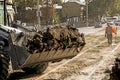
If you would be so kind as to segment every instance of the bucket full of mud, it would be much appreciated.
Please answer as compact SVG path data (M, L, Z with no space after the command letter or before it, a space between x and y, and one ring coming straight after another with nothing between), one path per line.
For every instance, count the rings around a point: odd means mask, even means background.
M25 64L31 64L35 62L48 61L54 61L61 60L67 58L71 58L75 56L80 52L78 51L81 51L85 44L85 40L84 35L83 33L79 33L77 28L76 28L69 26L57 26L53 27L47 28L42 31L40 31L34 35L30 40L28 37L27 45L26 47L28 51L30 54Z

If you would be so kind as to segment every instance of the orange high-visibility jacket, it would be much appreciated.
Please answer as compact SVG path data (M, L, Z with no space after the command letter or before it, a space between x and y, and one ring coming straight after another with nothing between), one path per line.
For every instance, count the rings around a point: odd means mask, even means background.
M114 26L110 25L111 29L112 34L113 33L116 33L117 31ZM106 32L108 32L108 25L106 28Z

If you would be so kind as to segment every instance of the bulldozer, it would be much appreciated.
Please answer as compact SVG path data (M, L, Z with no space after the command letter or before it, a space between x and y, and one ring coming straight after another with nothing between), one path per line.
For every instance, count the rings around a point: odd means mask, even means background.
M15 70L21 69L26 72L29 73L41 73L46 70L47 67L49 62L56 62L60 61L64 59L70 59L77 55L82 49L85 45L86 44L85 41L84 35L83 33L79 33L78 31L79 30L74 27L67 25L69 26L58 26L48 27L40 31L35 31L29 30L24 27L16 21L15 22L10 24L9 19L10 21L9 16L6 7L6 0L0 0L0 80L5 80L8 78L9 72L8 73L9 65L13 65L12 66L12 69ZM10 63L11 61L11 64Z

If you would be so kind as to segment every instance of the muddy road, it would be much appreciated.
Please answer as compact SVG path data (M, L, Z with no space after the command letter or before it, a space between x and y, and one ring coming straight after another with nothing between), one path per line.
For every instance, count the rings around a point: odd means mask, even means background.
M78 55L71 59L65 60L63 60L59 62L53 63L49 63L49 65L45 72L41 74L27 74L21 71L22 70L16 71L15 70L13 74L12 72L8 79L9 80L104 80L106 76L109 72L110 74L111 67L112 67L114 63L114 59L119 52L120 50L120 30L118 27L118 31L117 38L115 35L113 39L113 43L112 45L108 45L107 40L104 35L104 27L102 28L97 28L89 27L87 28L83 28L79 29L79 30L87 35L85 35L86 43L87 43L84 48ZM108 78L105 80L109 80L109 76ZM115 42L116 40L116 44Z

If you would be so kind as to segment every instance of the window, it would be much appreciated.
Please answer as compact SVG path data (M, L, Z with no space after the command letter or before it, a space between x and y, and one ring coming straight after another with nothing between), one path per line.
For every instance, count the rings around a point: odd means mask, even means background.
M2 2L0 2L0 24L4 24L4 3Z

